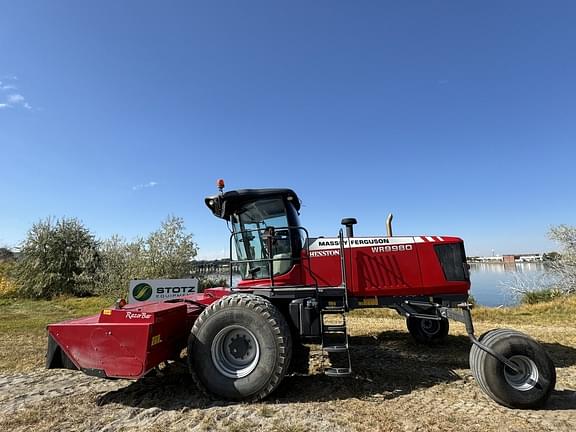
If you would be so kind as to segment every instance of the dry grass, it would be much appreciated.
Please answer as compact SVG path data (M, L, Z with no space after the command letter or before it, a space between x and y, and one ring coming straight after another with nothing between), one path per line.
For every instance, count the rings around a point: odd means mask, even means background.
M473 317L475 322L488 322L496 324L525 324L529 322L535 324L554 325L571 324L576 310L576 295L559 298L549 301L531 305L522 305L511 307L492 308L480 306L473 308ZM360 318L365 317L398 319L403 320L404 318L392 310L386 309L357 309L351 313L351 316Z
M281 432L330 431L499 431L571 431L576 423L576 323L573 318L576 311L576 300L571 298L542 304L508 309L477 308L473 313L478 334L495 327L513 327L530 334L542 342L557 365L558 385L547 409L539 411L520 411L503 408L490 400L479 390L468 369L469 344L463 324L451 323L450 335L445 344L429 347L418 345L407 335L404 320L391 310L356 310L349 316L354 377L337 379L322 376L320 368L322 357L313 345L308 376L288 376L269 400L252 404L235 404L208 400L196 390L189 378L185 367L174 363L167 367L163 376L147 377L136 382L99 380L76 372L41 370L45 347L44 325L49 322L95 312L107 304L97 299L61 299L54 302L34 302L0 303L2 318L0 325L1 342L0 366L6 375L0 375L0 430L25 431L32 428L36 431L69 430L136 431L244 431L255 430ZM7 324L4 318L15 321Z

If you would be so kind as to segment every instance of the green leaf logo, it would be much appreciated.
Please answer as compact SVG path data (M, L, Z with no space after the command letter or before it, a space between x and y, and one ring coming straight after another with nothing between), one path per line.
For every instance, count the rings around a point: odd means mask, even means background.
M139 301L145 301L149 299L151 297L152 293L152 288L149 284L145 283L140 283L134 287L132 293L134 298Z

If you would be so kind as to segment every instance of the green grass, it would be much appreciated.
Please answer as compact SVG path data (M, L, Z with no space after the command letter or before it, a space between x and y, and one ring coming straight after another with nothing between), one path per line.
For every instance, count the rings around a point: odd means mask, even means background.
M4 337L10 334L44 335L46 325L68 319L96 314L102 309L111 305L110 300L99 297L81 298L72 298L62 297L50 301L44 300L16 299L0 299L0 336ZM576 313L576 296L568 296L534 304L526 304L514 307L495 308L477 307L473 309L473 317L475 321L502 322L509 323L554 324L571 323ZM404 319L394 311L387 309L358 309L351 312L352 316L361 317L378 317Z
M0 299L0 371L27 371L43 367L45 356L47 339L46 332L46 325L73 318L95 314L112 303L108 300L99 297L83 298L70 298L62 297L52 300L10 299L4 298Z
M494 308L479 306L473 308L472 312L474 321L483 322L513 324L550 324L554 325L567 324L572 324L576 315L576 295L571 296L560 297L534 304L524 304L517 306L510 307ZM357 309L350 313L354 317L391 318L404 319L404 317L389 309Z
M549 301L559 297L562 297L562 293L552 288L548 288L539 290L527 292L521 295L521 303L526 304L535 304Z
M72 318L96 314L103 308L110 306L110 301L99 297L81 298L70 298L62 297L50 301L46 300L14 299L0 299L0 336L3 337L9 334L31 334L35 335L44 334L46 325Z

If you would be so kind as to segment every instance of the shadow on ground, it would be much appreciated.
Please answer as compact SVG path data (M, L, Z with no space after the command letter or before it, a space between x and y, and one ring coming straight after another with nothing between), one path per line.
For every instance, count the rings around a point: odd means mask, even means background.
M354 336L350 338L350 353L354 372L350 378L331 378L321 374L321 353L313 350L310 356L309 375L295 374L286 377L267 402L274 403L317 402L354 398L386 400L410 393L417 389L426 388L463 379L456 371L469 368L468 359L470 343L466 336L449 336L441 345L431 346L418 345L403 331L386 331L374 336ZM121 389L101 395L97 402L102 405L113 403L143 408L157 407L166 410L176 410L229 405L234 403L209 400L194 385L184 363L174 363L165 368L161 375L145 377ZM576 365L576 349L558 344L543 344L559 368ZM576 392L565 390L554 392L547 408L553 410L576 409Z
M551 397L545 407L546 410L560 411L563 410L572 410L576 409L576 391L568 390L557 390L553 392Z

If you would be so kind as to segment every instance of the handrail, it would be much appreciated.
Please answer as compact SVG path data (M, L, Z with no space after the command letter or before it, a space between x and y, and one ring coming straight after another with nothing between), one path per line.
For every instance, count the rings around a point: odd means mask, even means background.
M286 231L288 234L288 240L290 245L291 253L291 257L276 257L272 256L248 259L233 259L233 243L235 236L241 235L244 236L247 234L255 232L262 233L269 227L238 231L231 234L229 242L230 248L230 286L232 289L233 277L233 267L232 263L236 263L240 264L245 263L265 263L269 268L269 273L268 278L270 279L272 290L274 286L274 281L273 262L278 261L291 261L295 263L302 263L301 256L294 256L292 248L293 244L293 230L303 231L306 237L302 241L302 249L307 248L309 243L309 233L304 227L296 226L288 226L286 227L274 227L274 231ZM309 254L307 254L308 266L308 271L311 277L314 281L314 286L317 292L318 288L318 283L311 271L311 262Z
M345 257L344 239L342 227L339 231L340 258L341 264L341 271L342 279L341 286L344 291L344 302L345 302L344 306L347 310L348 306L347 283L347 275Z

